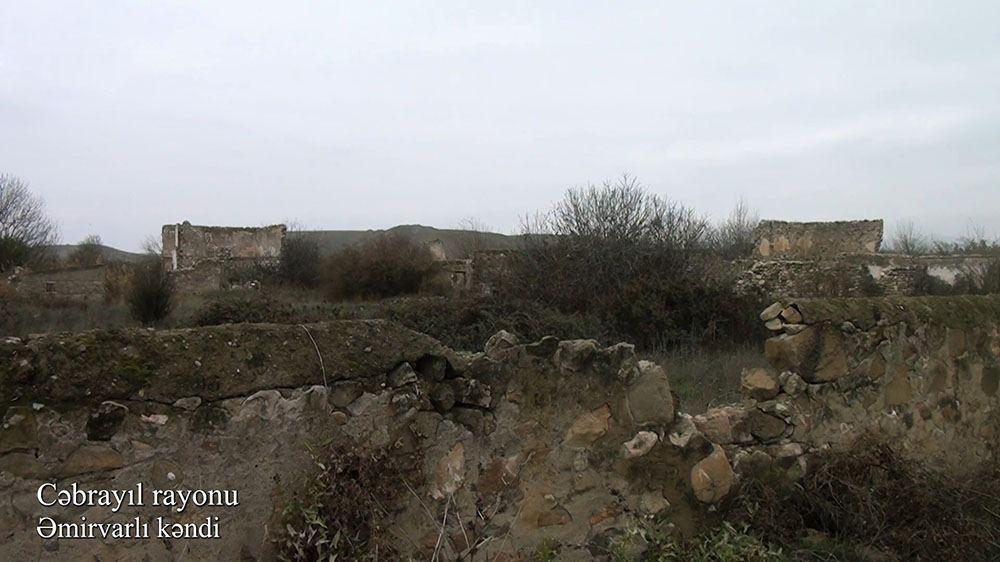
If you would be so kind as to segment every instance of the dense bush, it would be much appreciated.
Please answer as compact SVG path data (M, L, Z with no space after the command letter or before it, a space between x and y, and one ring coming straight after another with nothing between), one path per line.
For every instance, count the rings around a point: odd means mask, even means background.
M162 321L168 316L174 305L174 288L171 279L158 260L151 258L135 267L130 285L128 289L127 299L130 312L133 318L145 324L152 324Z
M997 466L959 480L931 470L917 462L903 457L888 443L871 435L842 450L824 452L812 459L810 471L794 484L772 473L743 479L731 516L742 518L754 531L771 543L785 545L788 554L795 554L806 531L826 539L825 543L892 553L899 560L960 560L974 553L976 559L1000 559L1000 546L994 538L1000 534L1000 491ZM815 559L815 545L807 549L813 553L806 559Z
M426 282L430 280L434 272L434 261L428 248L408 238L394 234L381 234L356 245L348 246L327 259L324 268L327 295L334 301L350 299L384 298L417 293Z
M318 471L306 488L285 509L275 542L279 550L279 560L305 562L319 561L394 560L394 552L383 538L390 532L381 525L388 514L385 510L396 506L408 487L418 486L422 480L420 455L393 455L386 451L362 451L346 447L333 447L331 451L314 459Z
M762 304L755 298L735 294L733 278L712 259L712 231L707 222L691 209L646 192L638 182L627 176L613 184L568 191L564 199L525 230L523 250L512 255L508 272L500 278L498 292L504 297L540 302L565 314L586 314L600 319L606 331L645 347L662 347L679 343L748 341L760 333L754 319ZM751 219L740 213L741 226L730 233L734 245L744 239Z
M291 235L285 238L282 248L280 265L278 271L278 276L281 282L291 285L308 288L314 287L319 284L321 275L321 258L318 243L314 240L297 235Z

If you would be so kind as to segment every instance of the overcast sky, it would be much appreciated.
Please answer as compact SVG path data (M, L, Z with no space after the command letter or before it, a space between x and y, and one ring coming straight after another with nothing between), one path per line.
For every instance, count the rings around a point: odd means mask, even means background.
M821 220L864 218L909 219L938 235L961 236L972 221L1000 234L1000 2L749 2L583 1L427 2L68 1L8 0L0 3L0 169L26 179L46 200L68 243L95 232L111 245L132 250L164 223L251 225L295 220L313 229L365 229L412 223L452 228L472 216L500 231L514 230L522 213L551 205L566 189L630 172L653 190L720 218L742 195L766 218Z

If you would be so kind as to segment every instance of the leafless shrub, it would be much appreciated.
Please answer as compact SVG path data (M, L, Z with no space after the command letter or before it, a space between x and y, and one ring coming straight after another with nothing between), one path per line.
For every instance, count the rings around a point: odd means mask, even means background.
M101 236L94 234L87 236L77 244L67 257L67 265L74 267L86 267L100 265L104 260Z
M752 318L751 309L742 310L742 300L733 293L731 284L706 272L708 222L691 208L647 192L636 179L627 175L612 183L571 190L547 213L526 217L522 251L512 254L509 271L501 280L501 292L520 299L538 301L565 313L595 314L607 325L609 331L643 346L655 347L685 340L715 339L720 332L730 334L742 331L744 323L739 317Z
M161 258L162 256L162 242L160 238L149 234L143 241L141 247L144 253L150 256Z
M485 234L491 231L491 228L483 222L473 217L469 217L460 221L457 227L457 229L463 232L457 237L458 251L457 258L464 259L472 258L475 254L488 248Z
M15 176L7 174L0 174L0 272L6 271L16 266L28 264L43 258L48 247L58 241L58 230L56 225L46 214L44 201L38 196L30 192L27 183Z
M324 267L324 279L328 296L333 300L364 298L382 298L417 293L434 272L434 260L428 248L408 238L395 234L381 234L356 245L346 247L326 260Z
M711 229L708 236L711 249L722 257L729 259L748 257L752 252L754 244L754 231L760 221L758 213L752 209L747 201L741 198L734 207L727 218L718 225Z
M148 325L163 321L170 313L175 304L173 283L159 260L150 258L135 266L127 297L130 312L134 319Z
M897 224L890 244L890 250L893 252L906 255L918 255L930 253L933 245L927 235L923 233L916 227L912 221L906 220Z
M321 258L318 244L315 240L292 234L286 237L282 246L280 264L278 268L278 276L280 281L290 285L311 288L319 284L321 276Z
M275 542L279 552L278 559L288 562L386 560L398 559L387 539L390 534L384 523L407 490L406 486L416 486L422 482L422 474L419 469L422 458L419 454L406 455L392 454L387 450L369 451L335 445L327 454L313 456L317 471L306 488L285 507L282 514L282 526L277 529Z
M804 530L814 530L838 541L890 551L901 560L958 560L974 552L983 559L996 559L1000 554L1000 519L1000 492L995 465L984 468L980 473L958 480L903 457L889 443L874 436L865 436L847 449L825 452L814 458L809 472L794 485L776 474L761 474L744 479L737 500L737 514L744 508L752 529L772 542L789 546L788 551L794 555Z

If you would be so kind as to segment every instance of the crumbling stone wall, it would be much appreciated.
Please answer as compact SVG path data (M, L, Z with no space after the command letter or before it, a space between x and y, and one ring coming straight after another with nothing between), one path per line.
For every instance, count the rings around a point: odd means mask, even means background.
M932 283L954 288L963 280L980 278L995 258L977 255L944 255L910 256L895 254L844 254L835 259L813 260L774 260L742 261L741 272L736 275L737 290L744 293L758 294L773 298L863 297L868 296L919 296L927 294Z
M611 538L654 518L681 534L703 527L711 507L732 494L740 477L766 465L785 469L791 478L809 469L811 454L874 430L902 444L915 456L959 472L994 457L998 416L1000 296L924 299L820 299L775 303L761 317L776 334L764 349L773 368L746 370L742 382L746 401L692 416L680 412L663 368L637 358L630 344L603 346L594 341L545 339L525 344L503 331L490 339L481 353L456 353L425 336L382 321L344 321L302 326L238 325L162 331L126 330L39 336L0 342L0 400L6 407L0 438L0 559L110 559L272 559L282 511L315 469L307 452L326 443L381 448L422 459L425 482L403 492L384 525L400 559L459 559L527 558L555 544L565 559L603 559ZM125 489L139 482L162 488L239 490L238 508L192 508L181 515L154 508L129 508L112 515L98 509L38 506L33 494L46 480L94 489ZM40 514L75 522L82 516L102 521L158 516L189 522L217 515L223 535L218 540L42 541L33 530Z
M755 248L754 256L761 259L776 259L811 260L835 258L841 254L866 253L876 253L880 247L883 235L883 220L873 220L818 222L793 222L769 220L761 221L754 231Z
M200 226L184 223L162 226L162 258L165 270L172 273L176 285L181 291L190 293L225 288L230 277L243 278L245 272L254 268L275 266L280 260L286 229L285 225L275 225L263 227L234 227Z
M875 432L894 441L917 458L955 472L964 472L996 458L996 433L1000 426L1000 398L996 395L1000 379L1000 296L796 300L775 303L760 316L777 335L766 342L765 353L774 370L755 374L763 383L744 385L757 393L754 408L780 413L787 425L785 433L796 443L807 448L842 445L863 432Z
M12 288L22 295L43 299L66 299L83 302L101 301L105 294L105 282L106 268L103 264L98 266L67 268L45 271L22 270L9 279Z

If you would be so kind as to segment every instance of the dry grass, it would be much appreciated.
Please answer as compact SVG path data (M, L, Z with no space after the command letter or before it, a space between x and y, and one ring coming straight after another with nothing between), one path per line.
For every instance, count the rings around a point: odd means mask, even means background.
M749 367L762 367L767 365L760 346L747 346L712 350L687 348L644 354L643 358L658 363L664 367L668 375L672 389L677 393L683 411L694 414L703 412L710 407L740 401L740 376L743 369Z
M960 479L934 471L915 461L902 457L891 444L874 436L866 436L844 450L825 452L813 458L813 468L798 482L790 483L776 475L764 474L743 480L732 515L747 522L752 530L771 543L783 545L793 559L825 560L866 559L864 553L892 554L896 560L998 560L1000 554L1000 467L993 465Z

